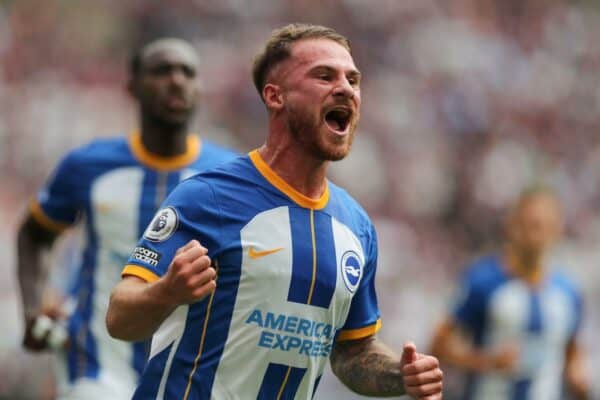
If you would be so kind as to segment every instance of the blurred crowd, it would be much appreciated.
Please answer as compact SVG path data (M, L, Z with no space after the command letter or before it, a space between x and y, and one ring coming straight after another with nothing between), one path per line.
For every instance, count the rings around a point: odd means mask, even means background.
M380 239L379 293L384 325L381 337L399 348L405 339L414 338L419 349L427 349L432 328L451 301L456 275L477 254L501 246L502 224L508 206L523 188L535 183L554 186L563 202L566 215L566 237L556 251L555 261L564 263L582 287L587 305L582 340L589 356L590 371L600 370L600 345L592 334L600 329L600 314L593 310L600 299L600 179L600 41L600 4L594 1L540 0L295 0L291 1L177 0L168 2L122 1L9 0L0 4L0 269L0 319L10 322L0 335L0 398L43 398L52 392L51 378L42 368L49 359L27 356L18 351L21 331L14 266L15 228L26 203L62 154L94 137L121 135L133 129L135 111L124 87L130 50L148 39L166 35L187 38L200 50L203 94L197 125L199 134L244 152L260 145L265 136L266 112L250 80L251 59L273 28L295 21L329 25L351 39L357 65L363 74L361 122L351 157L333 166L331 179L345 188L363 204L375 221ZM326 399L346 393L331 376L323 382L317 398ZM600 397L600 384L596 378L596 394Z

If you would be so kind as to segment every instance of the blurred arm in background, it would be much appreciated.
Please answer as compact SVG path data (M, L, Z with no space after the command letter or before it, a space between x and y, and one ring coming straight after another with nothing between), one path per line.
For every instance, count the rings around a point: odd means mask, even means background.
M21 291L22 310L25 327L23 339L23 347L33 351L40 351L48 348L47 334L42 338L36 338L33 332L35 321L41 315L45 315L54 320L63 315L58 307L42 305L42 301L48 270L48 266L44 259L45 252L49 251L61 231L57 229L51 229L43 225L34 218L32 214L28 212L18 231L17 245L17 260L18 278Z
M444 362L464 370L471 372L481 373L495 371L509 372L514 368L517 358L517 353L515 348L509 347L499 351L491 352L484 349L478 349L473 347L469 342L457 324L450 318L446 318L437 328L435 332L432 344L432 354L439 358L440 362Z
M565 379L569 390L576 400L585 400L590 398L590 388L588 375L582 355L580 346L574 336L567 345L565 357Z

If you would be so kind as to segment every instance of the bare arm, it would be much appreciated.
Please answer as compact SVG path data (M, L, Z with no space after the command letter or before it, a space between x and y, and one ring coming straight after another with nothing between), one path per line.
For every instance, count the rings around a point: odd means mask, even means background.
M38 223L31 215L27 215L18 231L17 244L17 272L21 293L22 308L25 325L23 344L26 348L36 351L42 350L47 347L45 340L35 339L32 334L32 328L35 320L42 312L42 298L48 271L48 267L44 260L44 253L49 250L59 234L49 230Z
M330 359L333 372L346 386L355 392L363 395L387 397L407 394L419 399L441 399L442 381L443 375L435 358L428 356L417 354L413 344L405 345L402 357L398 355L374 336L357 340L343 341L335 344Z
M456 325L449 318L439 325L434 335L432 346L432 353L442 361L468 371L477 372L484 372L493 370L506 371L512 369L516 362L517 356L516 349L508 348L504 349L496 354L492 354L485 351L476 349L468 343Z
M118 339L130 341L139 341L147 339L157 330L160 325L177 306L170 298L163 293L162 282L149 283L135 276L127 276L116 285L111 294L109 307L106 317L106 322L109 334Z
M590 398L590 394L588 378L581 351L575 338L572 338L568 343L565 356L565 376L568 387L576 400L586 400Z
M165 275L153 283L148 283L139 278L132 276L127 276L116 285L111 294L109 306L106 316L106 325L110 335L121 340L134 341L144 340L152 336L162 323L179 305L192 303L201 300L216 288L216 272L210 265L211 261L207 255L207 250L195 240L193 240L178 250Z

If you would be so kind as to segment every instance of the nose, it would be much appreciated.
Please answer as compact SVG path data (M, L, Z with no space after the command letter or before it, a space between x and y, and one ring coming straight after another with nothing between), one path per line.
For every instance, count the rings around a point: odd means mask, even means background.
M341 97L351 99L353 99L355 95L355 89L345 77L340 79L338 83L334 89L333 94L336 97Z
M177 85L179 86L184 84L187 78L185 72L180 68L173 68L170 74L170 79L172 83Z

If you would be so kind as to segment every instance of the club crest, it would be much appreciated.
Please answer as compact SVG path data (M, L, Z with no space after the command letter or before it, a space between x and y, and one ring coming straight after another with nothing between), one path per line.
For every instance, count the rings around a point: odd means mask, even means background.
M342 256L341 263L341 270L343 279L345 284L349 291L353 293L357 288L360 282L362 275L363 271L363 267L360 260L358 254L353 251L348 251Z

